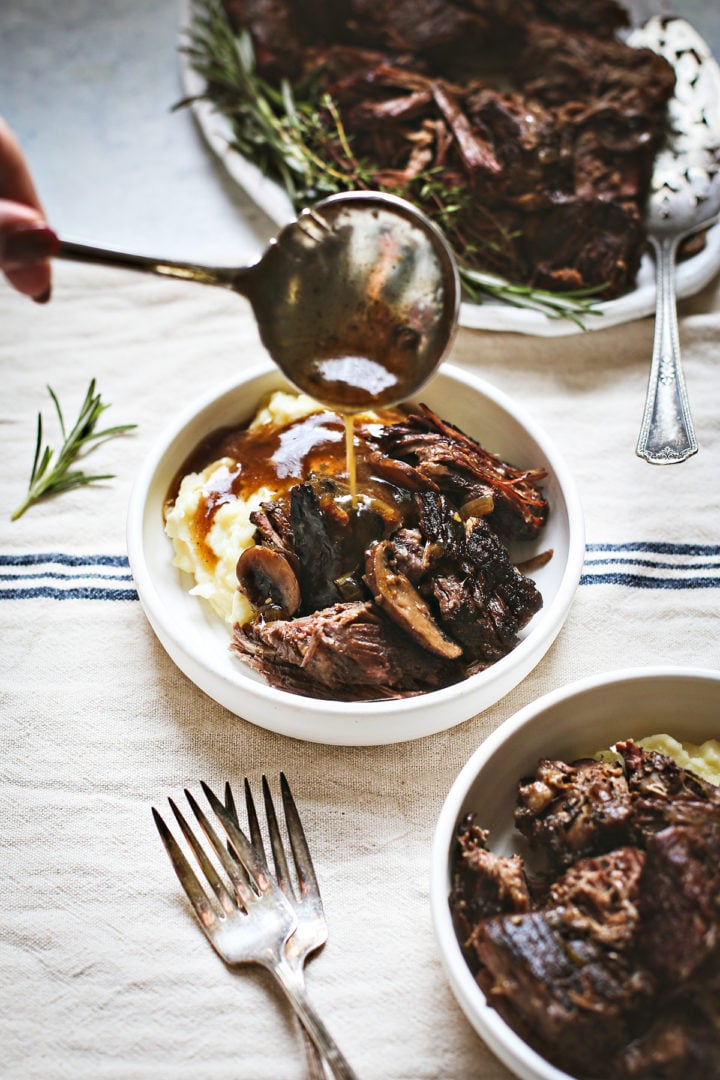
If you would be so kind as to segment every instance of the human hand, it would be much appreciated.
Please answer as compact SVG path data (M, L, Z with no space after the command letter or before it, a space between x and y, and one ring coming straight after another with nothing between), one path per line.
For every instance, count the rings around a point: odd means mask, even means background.
M47 224L23 153L12 131L0 116L0 267L9 282L20 292L43 304L50 298L51 284L50 256L55 253L59 244L57 237Z

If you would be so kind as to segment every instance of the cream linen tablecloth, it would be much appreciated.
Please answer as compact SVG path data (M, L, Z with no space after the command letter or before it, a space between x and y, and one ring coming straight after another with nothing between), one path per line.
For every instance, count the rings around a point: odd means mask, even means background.
M192 917L155 831L149 808L204 778L213 784L287 772L305 819L330 921L330 941L308 970L310 995L363 1080L500 1080L508 1075L466 1023L446 983L431 924L428 895L431 837L444 797L461 766L489 732L521 706L576 678L614 668L660 664L720 667L717 615L720 580L720 371L720 287L716 284L682 306L680 330L700 452L684 465L654 468L634 456L651 347L652 320L560 340L460 332L452 359L514 396L555 439L577 476L586 513L588 564L567 622L551 651L521 686L488 712L451 731L413 743L375 748L323 747L276 736L235 717L198 691L171 663L151 632L133 590L126 561L125 512L132 481L160 426L192 400L263 354L246 302L217 290L62 264L56 267L54 301L40 309L0 284L0 355L2 359L1 581L2 653L0 948L0 1074L12 1079L298 1080L306 1075L298 1029L268 977L256 971L229 972L213 953ZM110 408L107 423L138 422L138 431L97 448L87 465L118 478L43 503L12 524L8 514L22 500L34 448L36 413L41 409L52 441L56 430L45 383L55 388L71 420L93 375Z

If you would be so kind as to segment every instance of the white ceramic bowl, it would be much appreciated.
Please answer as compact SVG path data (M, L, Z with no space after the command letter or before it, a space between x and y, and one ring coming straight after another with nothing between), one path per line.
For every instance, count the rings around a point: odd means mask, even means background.
M624 738L640 738L664 732L681 741L699 742L720 737L720 671L645 668L615 672L574 683L545 696L506 720L475 752L458 775L446 799L436 827L432 850L431 897L433 921L446 973L454 993L467 1018L498 1058L522 1080L568 1080L567 1075L530 1049L487 1002L463 958L453 925L448 902L451 879L451 862L457 825L469 811L475 811L477 824L490 830L489 845L497 852L511 854L516 848L513 816L518 780L534 771L540 757L570 760L596 752Z
M213 392L178 418L158 440L135 482L129 505L127 535L130 564L143 608L157 636L174 662L197 686L230 711L268 730L308 741L346 745L373 745L403 741L435 733L464 721L492 705L517 685L540 660L562 627L577 587L584 559L584 525L579 497L571 473L544 433L504 395L478 379L446 364L424 389L421 397L438 413L516 465L546 466L549 475L543 486L550 505L549 522L535 545L522 545L523 558L552 546L555 556L534 575L545 605L529 624L515 650L487 670L452 686L414 697L388 701L336 703L274 689L229 650L229 631L204 602L187 593L192 581L171 565L172 549L163 529L162 505L179 467L204 436L222 427L249 421L264 394L288 385L276 368L266 363Z

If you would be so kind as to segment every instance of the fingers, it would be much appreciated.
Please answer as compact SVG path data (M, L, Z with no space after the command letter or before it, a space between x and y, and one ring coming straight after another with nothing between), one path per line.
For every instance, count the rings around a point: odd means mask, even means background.
M43 217L43 211L22 151L16 138L6 122L0 116L0 197L32 207L39 217Z
M49 300L51 282L50 257L58 248L58 239L36 210L23 204L0 199L0 266L10 283L20 292L42 302Z
M42 208L23 154L15 137L5 122L0 117L0 267L12 285L21 292L41 302L49 299L51 282L50 257L57 249L58 239L45 223Z

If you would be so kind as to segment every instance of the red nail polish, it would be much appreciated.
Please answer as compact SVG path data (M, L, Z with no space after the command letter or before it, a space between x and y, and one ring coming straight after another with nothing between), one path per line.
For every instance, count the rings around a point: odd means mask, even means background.
M34 297L33 298L36 303L40 304L44 304L48 303L51 297L51 286L48 286L42 293Z
M4 269L16 269L40 261L55 254L59 246L59 239L52 229L43 223L26 224L18 223L5 230L4 243L0 237L0 262Z

